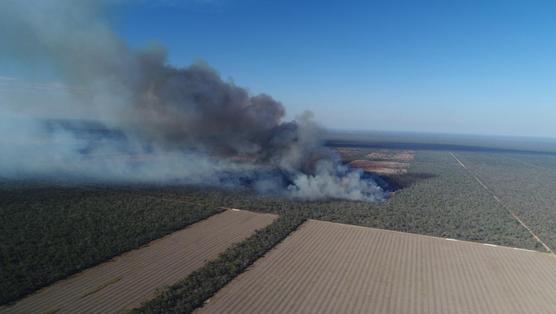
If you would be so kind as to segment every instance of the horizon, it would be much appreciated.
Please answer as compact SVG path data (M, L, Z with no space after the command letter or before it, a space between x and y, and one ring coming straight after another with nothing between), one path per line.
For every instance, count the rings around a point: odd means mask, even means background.
M404 134L411 135L439 136L460 137L494 138L521 139L552 141L556 141L556 135L530 135L512 134L490 133L456 132L410 130L399 128L401 129L370 129L344 128L330 127L320 124L324 132L356 133L373 133L396 134L400 135ZM104 122L99 119L84 117L45 116L38 119L49 120L54 120L58 119L63 120L69 120L95 122ZM37 117L31 117L26 114L10 113L4 116L13 119L13 118L17 119L21 118L26 119L33 119ZM319 122L317 116L317 122Z
M105 2L109 13L104 18L133 49L142 49L154 43L165 47L170 65L186 67L196 60L204 60L216 69L221 76L248 90L253 94L266 93L282 103L287 110L286 119L292 119L308 110L314 113L317 121L327 129L353 129L365 131L405 132L545 138L556 138L556 126L552 121L556 114L556 95L551 84L554 80L556 47L551 30L556 23L549 14L556 4L542 1L535 6L514 2L437 3L429 0L428 5L399 1L393 3L354 1L347 5L329 4L255 2L250 0L224 1L205 1ZM55 86L64 79L49 64L13 62L11 57L0 61L0 101L9 112L15 91L9 90L13 84ZM31 102L57 98L54 91L44 88L39 97L16 95L16 99ZM52 116L57 110L43 109ZM4 42L0 48L11 44Z
M0 313L305 313L381 312L392 313L494 312L553 313L556 305L556 89L556 2L410 0L375 1L165 0L0 0L0 134L0 216L4 223L0 231Z

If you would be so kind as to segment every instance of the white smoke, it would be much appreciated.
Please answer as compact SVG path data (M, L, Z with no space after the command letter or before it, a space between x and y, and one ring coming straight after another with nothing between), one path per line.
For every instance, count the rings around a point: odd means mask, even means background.
M0 130L5 136L0 142L0 175L12 177L60 177L107 182L144 182L230 185L247 183L259 191L285 193L293 197L305 199L339 198L353 200L377 201L384 199L384 192L370 179L362 179L362 173L341 166L330 151L321 146L320 129L308 114L293 121L284 121L285 110L281 103L266 94L250 95L247 90L225 81L206 63L198 62L186 68L178 68L167 64L165 51L161 46L139 51L131 49L124 40L118 37L103 17L107 4L92 0L69 0L31 1L5 0L0 3L0 57L12 62L33 67L47 66L65 82L55 87L64 95L55 102L37 97L23 97L10 93L1 97ZM29 119L37 112L47 112L49 107L56 108L54 118L72 115L80 119L73 122ZM14 112L28 117L14 119ZM86 120L98 121L98 125Z
M379 201L384 200L385 195L382 189L373 181L368 179L364 180L361 177L363 173L359 170L349 170L344 166L335 164L329 160L323 160L318 162L315 174L298 173L293 180L293 184L288 187L289 190L294 197L312 200L327 198L332 198L352 200Z

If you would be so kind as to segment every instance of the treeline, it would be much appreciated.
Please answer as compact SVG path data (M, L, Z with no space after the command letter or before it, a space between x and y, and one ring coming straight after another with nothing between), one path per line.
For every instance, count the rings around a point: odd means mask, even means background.
M183 187L167 188L150 192L161 196L186 200L209 200L216 204L223 204L227 206L257 211L274 213L284 209L303 214L310 218L414 233L445 237L539 250L542 249L526 230L522 228L494 198L477 183L473 177L454 160L448 152L425 151L416 153L416 158L412 163L407 174L395 178L403 188L397 191L393 197L383 203L373 203L336 200L314 201L299 201L271 195L257 195L249 191Z
M216 259L209 262L183 280L163 290L153 299L144 304L139 308L132 311L134 313L189 313L201 305L221 288L290 234L294 230L306 220L305 215L290 211L281 211L281 215L271 224L265 228L257 231L251 237L228 249Z
M405 187L384 203L371 203L336 200L316 201L298 201L275 195L259 195L244 189L222 189L202 187L163 187L141 186L96 189L40 187L26 186L16 189L12 183L0 186L0 303L8 302L78 271L94 265L214 214L221 207L232 207L263 212L277 213L282 217L263 231L230 250L219 259L158 298L145 308L155 312L157 308L174 308L184 310L190 305L194 307L215 289L232 278L284 237L306 218L317 219L422 234L542 250L526 230L522 227L446 152L417 152L407 175L395 178ZM531 218L537 215L545 220L544 234L552 234L556 214L547 207L542 212L529 210ZM546 192L556 184L545 175ZM515 180L513 188L504 190L507 197L519 181ZM499 175L499 181L506 181L508 177ZM527 199L541 198L535 194ZM525 202L514 202L525 207ZM192 297L181 296L184 292Z
M180 199L197 200L203 199L233 207L267 212L278 213L281 218L252 237L227 251L216 260L208 263L201 269L188 276L185 280L164 290L155 298L133 312L138 313L162 313L173 312L188 313L200 306L217 291L292 231L307 218L317 219L431 235L520 247L541 249L531 236L508 215L507 211L498 204L494 200L484 189L445 152L422 152L407 177L398 179L407 181L406 188L397 192L393 198L384 203L369 203L332 200L313 202L298 201L275 196L262 196L240 190L205 189L180 187L155 191L151 190L155 195Z
M212 215L221 210L216 206L207 206L151 197L140 193L110 189L96 189L41 187L8 188L4 186L0 190L0 304L13 301L40 288L81 270L92 266Z

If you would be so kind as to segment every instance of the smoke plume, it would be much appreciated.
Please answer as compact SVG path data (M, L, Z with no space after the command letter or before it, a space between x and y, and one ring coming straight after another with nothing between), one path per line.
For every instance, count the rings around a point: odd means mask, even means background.
M11 177L68 177L78 180L90 180L102 182L145 182L223 185L248 185L259 191L284 194L301 199L335 198L372 201L384 199L384 192L370 179L361 179L362 172L343 167L333 153L321 145L320 130L308 113L292 121L284 121L285 110L282 104L266 94L252 95L245 89L222 79L216 71L204 62L197 62L186 68L169 66L164 48L156 45L142 50L131 49L112 29L104 18L105 2L81 0L24 1L5 0L0 3L0 58L31 67L47 67L63 80L58 91L64 95L52 114L38 119L34 114L51 105L47 99L14 96L12 92L1 98L0 131L11 136L0 142L0 175ZM69 116L74 119L51 119Z

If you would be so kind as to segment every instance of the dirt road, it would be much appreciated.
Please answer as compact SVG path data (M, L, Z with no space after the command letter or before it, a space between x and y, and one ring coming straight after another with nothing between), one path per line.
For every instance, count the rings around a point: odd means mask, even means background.
M554 255L553 250L544 242L539 238L537 234L533 232L533 230L518 217L516 213L507 206L490 188L483 183L479 176L472 172L454 153L450 152L450 155L458 162L460 166L464 168L485 190L491 194L496 201L498 203L507 210L514 219L529 232L534 239L540 244L541 244L546 251Z

